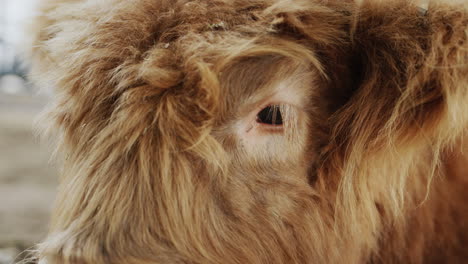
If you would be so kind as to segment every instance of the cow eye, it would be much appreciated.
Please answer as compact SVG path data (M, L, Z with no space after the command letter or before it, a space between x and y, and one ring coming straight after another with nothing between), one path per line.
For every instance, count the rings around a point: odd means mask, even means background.
M256 119L257 123L266 125L281 126L283 125L283 117L281 111L282 111L280 106L278 105L269 105L261 110L257 115Z

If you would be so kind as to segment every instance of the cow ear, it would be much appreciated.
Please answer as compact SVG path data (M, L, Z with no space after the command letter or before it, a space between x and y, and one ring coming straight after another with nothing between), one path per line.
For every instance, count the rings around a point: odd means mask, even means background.
M354 10L349 23L350 27L349 34L350 50L353 55L348 68L358 68L352 79L352 95L347 103L336 116L339 121L336 131L347 137L354 137L356 142L374 142L379 145L391 143L406 145L429 139L439 145L447 144L460 135L468 123L468 111L467 107L468 93L467 87L468 81L468 10L465 4L430 3L427 10L405 0L389 1L377 1L363 0ZM338 129L351 126L353 130Z

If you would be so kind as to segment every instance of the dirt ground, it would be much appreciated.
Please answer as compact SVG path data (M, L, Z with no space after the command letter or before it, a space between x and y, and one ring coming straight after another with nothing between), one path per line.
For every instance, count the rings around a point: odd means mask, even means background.
M9 95L0 93L0 264L16 263L19 259L14 260L19 253L43 239L46 234L49 217L55 194L57 183L57 171L49 162L49 151L47 146L41 143L33 134L33 122L47 101L44 97Z

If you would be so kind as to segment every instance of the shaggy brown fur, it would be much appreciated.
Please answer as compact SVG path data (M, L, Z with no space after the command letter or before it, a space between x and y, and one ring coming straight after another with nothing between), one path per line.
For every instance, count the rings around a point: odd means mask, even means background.
M468 9L466 5L431 2L425 14L411 1L227 0L108 0L104 1L54 0L44 4L43 15L35 22L38 29L34 41L32 75L41 86L55 86L56 98L45 126L57 139L57 153L63 165L61 183L49 236L37 249L42 264L127 263L460 263L468 261L468 178L463 134L468 124ZM283 126L269 126L255 121L256 114L268 104L278 104L284 120Z

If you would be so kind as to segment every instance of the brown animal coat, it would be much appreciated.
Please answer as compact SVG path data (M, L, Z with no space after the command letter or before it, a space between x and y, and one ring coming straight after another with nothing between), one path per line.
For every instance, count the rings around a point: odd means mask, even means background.
M48 0L37 21L31 57L33 64L32 76L40 86L55 86L55 101L42 124L57 142L56 155L62 166L62 178L49 236L37 249L42 264L149 263L460 263L468 261L468 174L463 135L468 123L468 11L467 3L453 4L431 1L426 14L410 1L264 0L109 0L102 1ZM282 126L269 126L257 121L256 114L267 105L278 105L284 120Z

